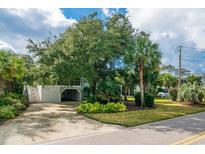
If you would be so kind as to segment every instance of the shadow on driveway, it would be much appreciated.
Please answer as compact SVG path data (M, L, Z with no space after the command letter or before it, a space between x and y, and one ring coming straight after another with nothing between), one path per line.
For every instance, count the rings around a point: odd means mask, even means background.
M17 119L10 120L0 125L0 144L30 144L38 142L43 142L52 139L60 138L66 136L80 135L85 133L89 133L103 128L105 124L100 123L85 117L76 113L75 109L77 104L70 103L72 104L66 103L62 104L44 103L39 103L37 104L31 104L29 108L21 115L16 118Z

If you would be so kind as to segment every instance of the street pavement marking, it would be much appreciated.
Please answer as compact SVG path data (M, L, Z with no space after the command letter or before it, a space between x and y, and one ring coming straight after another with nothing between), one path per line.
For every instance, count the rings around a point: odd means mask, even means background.
M197 134L184 139L176 142L171 145L185 145L190 144L201 139L205 138L205 131L202 132Z
M202 139L205 138L205 134L197 138L192 140L185 143L187 145L193 143Z

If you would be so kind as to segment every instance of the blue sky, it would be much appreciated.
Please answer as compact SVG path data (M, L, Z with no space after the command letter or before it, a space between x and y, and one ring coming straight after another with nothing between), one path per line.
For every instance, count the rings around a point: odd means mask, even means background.
M123 9L111 8L110 9L104 8L67 8L63 9L53 8L44 9L40 8L26 9L0 9L0 48L8 48L13 50L18 53L26 53L26 49L27 39L30 38L34 40L42 40L46 38L50 32L57 35L65 31L66 27L74 23L78 22L80 18L94 12L98 12L100 19L108 19L113 13L118 12L126 14L129 18L134 28L144 30L150 32L152 40L159 43L160 49L162 53L162 64L170 64L178 66L178 54L175 49L179 45L189 46L199 48L205 48L205 9L129 9L121 8ZM195 57L194 60L182 61L182 66L197 72L205 72L205 61L203 57L204 53L188 49L183 49L183 56Z
M107 18L107 15L104 13L103 12L101 8L72 8L66 9L68 8L63 8L60 10L62 10L64 15L68 18L73 18L77 20L79 20L81 17L86 16L94 12L97 12L99 17L103 19ZM118 10L114 8L110 8L109 11L112 12L112 11L115 12L117 11L122 13L126 13L126 9L124 8L119 8Z

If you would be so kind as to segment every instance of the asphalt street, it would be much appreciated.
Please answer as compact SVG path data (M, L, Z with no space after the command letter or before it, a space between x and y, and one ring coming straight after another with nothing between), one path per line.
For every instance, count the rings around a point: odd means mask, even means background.
M205 112L200 112L202 113L198 113L172 119L166 120L129 128L124 127L120 127L117 129L112 130L108 130L104 132L96 132L84 135L65 138L56 140L42 144L53 144L62 145L69 144L74 145L72 144L83 145L167 145L174 144L178 145L185 144L205 144Z

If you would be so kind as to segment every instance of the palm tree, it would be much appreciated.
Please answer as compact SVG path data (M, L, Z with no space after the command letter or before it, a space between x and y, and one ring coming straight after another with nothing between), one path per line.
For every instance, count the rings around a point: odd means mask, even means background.
M124 101L127 101L127 95L128 89L130 89L133 85L134 78L134 74L132 70L127 66L123 67L125 68L121 68L117 70L117 76L115 78L116 81L121 84L124 88Z
M136 69L138 66L140 84L141 102L141 107L144 108L144 71L145 67L149 67L151 70L155 68L159 67L161 55L158 48L158 44L155 43L150 40L150 34L144 32L140 32L136 37L136 40L134 49L132 55L133 64L136 66Z

